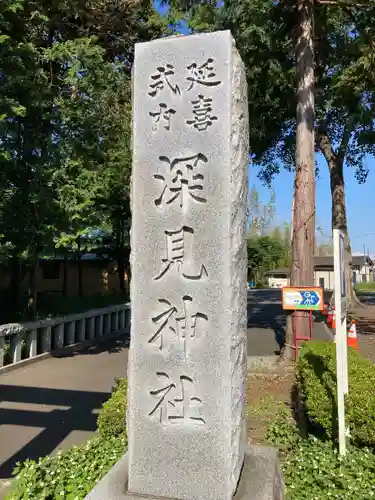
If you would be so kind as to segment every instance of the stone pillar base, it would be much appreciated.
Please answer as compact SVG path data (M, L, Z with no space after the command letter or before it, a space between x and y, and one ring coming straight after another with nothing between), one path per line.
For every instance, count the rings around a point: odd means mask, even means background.
M239 482L238 488L233 500L284 500L284 483L276 449L268 447L262 447L248 446L245 452L245 459ZM85 500L140 500L144 499L153 500L174 500L158 497L147 497L127 492L128 468L128 457L126 453L97 485L85 498Z

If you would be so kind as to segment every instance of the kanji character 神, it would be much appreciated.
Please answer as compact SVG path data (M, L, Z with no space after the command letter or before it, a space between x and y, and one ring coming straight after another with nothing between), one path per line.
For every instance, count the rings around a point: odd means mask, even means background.
M203 320L207 322L208 318L206 314L192 310L193 300L191 296L185 296L182 298L183 306L183 311L179 313L179 309L166 299L159 299L159 303L166 306L165 310L151 318L153 323L157 325L158 327L156 331L151 337L148 342L151 343L157 343L160 350L163 350L165 337L169 332L174 338L183 343L184 354L186 354L188 344L198 336L197 331L198 323Z

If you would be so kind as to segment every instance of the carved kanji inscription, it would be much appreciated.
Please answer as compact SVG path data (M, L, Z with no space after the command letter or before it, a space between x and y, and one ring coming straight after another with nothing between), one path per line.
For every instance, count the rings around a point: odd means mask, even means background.
M208 322L208 317L205 313L198 310L193 303L193 298L188 295L182 296L182 307L178 304L172 304L168 299L159 299L159 303L161 307L161 311L151 318L153 324L156 325L156 330L150 338L148 342L157 346L161 351L173 342L179 342L185 354L187 353L188 347L193 341L203 335L204 324Z
M196 396L195 384L192 378L186 375L181 375L176 383L166 372L157 372L158 384L159 388L150 391L150 394L157 402L148 415L157 419L164 426L180 424L187 424L204 425L205 421L202 415L203 405L202 399Z

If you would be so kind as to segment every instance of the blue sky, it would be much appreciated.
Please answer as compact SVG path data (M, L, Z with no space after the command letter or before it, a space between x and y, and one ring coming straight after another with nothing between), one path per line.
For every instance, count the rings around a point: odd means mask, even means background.
M373 195L375 197L375 159L370 157L365 160L365 165L370 169L366 184L360 186L355 179L353 169L345 168L346 200L349 234L351 240L353 253L363 253L363 247L370 250L370 255L375 256L375 212ZM317 158L320 172L319 178L316 183L316 225L321 227L327 239L331 234L331 197L328 168L323 158L319 154ZM293 191L294 174L283 169L275 178L272 187L276 193L276 215L274 225L281 225L285 222L290 222ZM249 185L256 187L263 202L267 202L270 194L269 190L261 184L257 178L257 166L249 166ZM155 0L156 8L162 13L166 13L166 8L159 5L159 0ZM181 31L187 33L186 29L182 28Z
M354 178L354 170L348 167L345 169L346 199L349 233L351 240L353 252L363 253L363 245L370 249L370 255L375 255L375 213L373 216L375 189L375 162L373 158L367 158L365 164L370 170L366 184L360 186ZM331 233L331 198L328 168L325 161L318 155L318 162L320 173L316 183L316 225L322 228L324 235L329 237ZM276 213L275 224L281 224L285 221L289 222L291 218L291 210L294 174L283 170L275 178L272 186L276 193ZM269 199L269 190L261 184L257 178L257 168L254 166L249 168L249 183L257 188L264 203Z

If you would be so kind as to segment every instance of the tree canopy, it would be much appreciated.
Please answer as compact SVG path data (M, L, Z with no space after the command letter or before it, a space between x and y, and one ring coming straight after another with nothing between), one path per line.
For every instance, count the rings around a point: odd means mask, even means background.
M129 188L131 169L130 141L131 137L131 68L135 43L162 36L169 31L167 21L158 14L149 0L104 0L84 2L77 0L58 2L15 0L4 0L0 6L0 75L2 88L0 102L0 259L12 259L18 272L20 259L26 259L31 266L43 248L44 253L63 247L72 249L92 244L93 238L83 238L94 228L103 228L113 235L113 252L123 262L130 219ZM20 280L14 275L13 284Z
M323 155L329 170L332 199L332 227L341 229L346 236L347 283L351 291L351 249L348 235L345 198L344 165L353 168L359 183L366 182L368 171L365 161L367 155L375 155L374 111L375 107L374 54L374 38L375 1L337 0L316 0L314 9L315 99L315 127L316 151ZM185 18L193 30L204 31L215 29L230 29L247 70L250 129L250 142L253 161L260 169L259 175L265 183L270 183L273 177L283 166L293 171L295 165L296 97L296 61L295 44L299 28L297 3L293 0L282 0L278 2L271 0L225 0L220 4L212 0L199 1L191 0L170 0L172 18Z

